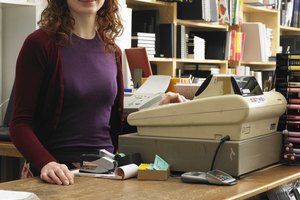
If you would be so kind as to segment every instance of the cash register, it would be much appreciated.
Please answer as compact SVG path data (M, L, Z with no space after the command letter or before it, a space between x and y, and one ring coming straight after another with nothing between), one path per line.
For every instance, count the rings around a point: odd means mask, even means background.
M209 76L198 89L193 100L187 102L163 105L145 109L132 113L128 117L128 123L137 127L137 133L124 135L119 137L119 152L130 153L140 152L145 162L151 162L155 154L162 156L171 166L171 170L184 172L189 171L208 171L214 168L224 171L233 176L239 177L244 174L275 163L280 161L281 154L282 140L281 134L276 132L279 118L284 112L286 108L286 98L276 91L262 92L257 80L251 76L244 76L224 75L221 74ZM216 156L216 150L220 141L225 137L230 138L220 148ZM210 165L214 162L214 166Z

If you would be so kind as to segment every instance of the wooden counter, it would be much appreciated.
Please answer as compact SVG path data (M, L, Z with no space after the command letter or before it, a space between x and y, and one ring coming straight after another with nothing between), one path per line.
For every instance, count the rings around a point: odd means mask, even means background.
M134 178L126 180L111 180L98 178L80 177L75 177L75 184L70 186L61 186L44 183L38 178L27 179L2 183L0 183L0 189L25 191L34 192L42 200L72 200L109 199L130 199L134 200L159 199L170 199L174 200L195 199L202 199L206 200L213 199L245 199L256 195L276 187L280 185L300 178L300 166L281 166L277 165L248 175L241 178L235 186L220 186L197 184L192 184L182 183L179 177L171 177L166 181L140 181Z
M22 157L22 156L18 150L16 148L11 142L0 141L0 156L13 157Z

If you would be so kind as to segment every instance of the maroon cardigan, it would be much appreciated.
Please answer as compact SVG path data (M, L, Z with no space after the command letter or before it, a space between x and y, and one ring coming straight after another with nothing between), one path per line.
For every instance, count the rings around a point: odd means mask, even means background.
M17 60L16 69L16 73L14 89L14 109L12 119L10 123L10 132L13 143L25 158L28 161L39 170L47 163L56 160L47 150L49 136L56 128L58 124L62 110L64 91L64 82L61 58L60 53L60 48L56 43L53 38L40 29L34 32L27 37L22 47ZM110 122L111 128L110 133L116 150L117 144L118 136L121 132L122 126L123 102L124 95L123 90L123 82L121 56L121 52L119 48L115 53L118 70L117 78L118 88L118 93L113 106Z

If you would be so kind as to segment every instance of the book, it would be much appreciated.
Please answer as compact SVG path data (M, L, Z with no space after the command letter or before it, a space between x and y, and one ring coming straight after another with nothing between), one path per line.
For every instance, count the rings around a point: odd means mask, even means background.
M299 6L299 0L294 0L293 7L292 15L291 20L291 27L298 27L298 22L299 8L300 4Z
M236 53L235 60L237 61L241 61L243 56L244 47L245 41L245 33L243 32L236 32L236 50L235 55Z
M134 47L151 47L155 48L155 40L148 40L146 37L146 39L139 37L141 38L133 38L131 41L131 46Z
M266 29L265 24L258 22L246 22L242 24L242 32L245 32L245 42L243 60L245 61L249 61L264 62L268 61L266 54L266 47L265 49L266 43Z
M187 56L187 43L188 37L186 33L186 27L183 25L177 25L177 38L176 45L177 43L176 53L176 57L179 58L186 58Z
M229 60L235 61L236 59L236 35L237 31L233 30L231 30L230 33L230 51Z
M132 36L131 39L134 40L141 40L150 41L154 41L154 44L156 39L155 37L151 37L139 36Z
M209 10L207 9L209 11L210 15L208 20L211 22L218 22L219 16L218 1L219 0L208 0L210 3Z
M132 36L146 37L149 38L147 37L151 38L155 38L156 34L155 33L141 32L135 32L135 34L134 32Z
M219 11L218 12L219 16L218 20L220 24L230 24L229 7L229 2L231 1L227 0L217 0L219 1L218 3L218 7Z

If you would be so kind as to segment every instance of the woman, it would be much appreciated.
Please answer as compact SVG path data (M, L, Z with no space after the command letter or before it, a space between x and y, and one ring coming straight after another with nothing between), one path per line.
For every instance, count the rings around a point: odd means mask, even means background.
M42 13L39 23L40 28L27 37L18 56L14 89L14 110L10 128L11 138L18 149L30 164L30 171L46 182L64 185L74 184L74 175L68 170L80 167L80 155L90 153L97 153L101 148L112 152L116 151L118 136L121 132L123 104L123 83L120 51L115 42L115 38L121 34L123 30L118 7L118 0L48 0L48 5ZM162 103L184 101L180 95L169 93Z

